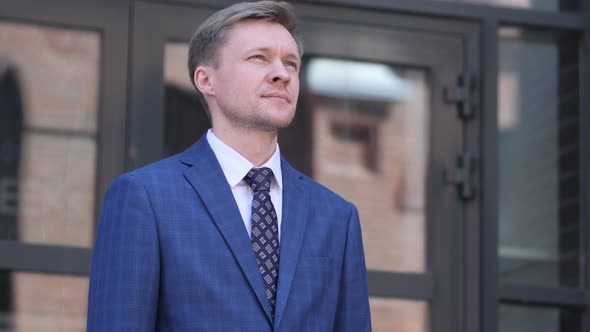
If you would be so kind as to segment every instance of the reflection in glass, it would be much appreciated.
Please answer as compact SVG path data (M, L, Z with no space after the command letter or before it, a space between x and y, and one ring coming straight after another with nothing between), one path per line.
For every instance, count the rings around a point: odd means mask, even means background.
M188 45L184 43L175 43L171 42L166 44L164 52L164 82L165 86L164 97L164 107L165 111L164 118L164 155L171 155L182 152L200 138L210 127L210 122L198 99L195 88L192 84L188 73L187 64Z
M445 1L465 3L478 4L496 6L517 8L550 11L575 11L580 10L580 0L438 0L441 1Z
M582 327L581 310L572 308L537 307L505 304L501 304L499 311L499 332L582 332Z
M19 272L11 272L2 271L0 275L0 280L10 280L12 287L6 292L2 292L2 301L7 303L0 308L0 331L12 331L16 332L37 331L85 332L86 318L88 283L87 277L81 277L54 275Z
M309 135L312 139L310 148L312 152L310 165L301 167L317 180L355 204L358 208L362 224L367 264L370 269L410 272L421 272L425 270L425 176L428 147L428 95L426 75L423 71L382 64L321 58L312 58L307 62L298 112L307 114L310 127L308 132L299 132L297 137Z
M0 22L0 99L3 111L0 116L0 238L25 242L61 244L81 246L90 246L93 237L92 230L94 212L95 170L97 122L99 50L100 36L96 33L61 29L5 22Z
M369 300L370 304L372 324L373 331L378 332L392 331L401 332L425 332L429 331L429 308L427 302L395 299L390 299L371 297Z
M499 110L498 117L499 139L499 217L500 235L499 239L500 275L502 281L515 281L542 284L578 286L580 277L579 259L580 255L580 215L579 118L578 41L575 35L564 34L558 35L504 28L500 32L501 39L500 46Z

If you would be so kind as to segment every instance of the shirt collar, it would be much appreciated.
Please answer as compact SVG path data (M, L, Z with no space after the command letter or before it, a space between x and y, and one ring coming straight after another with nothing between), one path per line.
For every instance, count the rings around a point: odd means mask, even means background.
M207 140L217 159L220 165L228 183L232 188L240 183L254 165L239 153L216 137L210 128L206 135ZM267 167L272 170L276 184L282 189L282 178L280 154L280 150L278 144L277 145L275 151L271 157L260 167Z

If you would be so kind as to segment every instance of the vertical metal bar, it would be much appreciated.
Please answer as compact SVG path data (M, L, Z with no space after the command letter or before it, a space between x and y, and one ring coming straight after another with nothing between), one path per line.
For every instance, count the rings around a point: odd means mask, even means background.
M129 46L128 33L130 0L108 3L110 15L105 18L101 47L100 88L100 100L98 120L97 163L95 197L95 217L94 230L98 222L98 218L101 210L103 198L112 179L124 171L125 163L127 99L128 93L127 87L128 73L128 52Z
M475 112L469 120L465 121L464 134L464 151L473 157L477 165L474 170L473 181L476 193L475 199L465 202L464 209L463 232L464 236L462 240L464 244L462 253L464 264L462 273L464 291L462 297L461 315L464 332L480 331L481 317L479 308L481 301L480 259L481 251L481 208L482 196L478 193L482 190L480 181L482 160L481 155L481 130L482 126L481 77L481 25L468 32L466 40L466 70L468 74L466 83L469 87L472 76L477 77L476 88L471 91L465 106L467 109L476 104Z
M134 6L134 13L132 29L133 46L131 50L132 54L132 61L130 65L131 73L129 87L129 102L127 158L126 169L134 169L155 161L163 157L163 86L163 72L164 50L167 36L162 33L149 35L148 31L152 26L153 22L163 22L164 13L153 10L152 4L136 2ZM140 70L140 68L150 68L150 70ZM140 55L149 54L149 57Z
M584 267L583 272L584 288L587 294L590 292L590 266L589 262L590 258L590 113L589 109L590 105L590 23L586 28L582 37L580 51L580 94L580 154L580 165L582 181L581 182L581 221L583 233L582 243L584 256L581 261ZM586 300L585 314L583 320L583 330L588 330L590 327L590 300L587 295ZM584 10L588 18L587 22L590 22L590 3L583 1Z
M590 298L588 295L590 291L590 183L590 113L588 110L590 106L590 2L581 0L581 9L587 18L586 20L587 24L581 39L580 56L580 126L580 155L581 183L580 193L581 201L581 212L580 210L583 237L582 240L583 253L584 257L581 261L583 265L583 286L587 295L586 298L582 329L586 330L590 329Z
M481 308L481 332L498 332L498 275L497 271L498 259L497 251L498 243L498 131L497 127L498 83L499 68L498 63L498 21L494 18L486 18L483 22L483 46L482 57L483 71L482 88L483 108L481 113L482 129L481 152L483 162L481 164L482 201L481 216L482 223L481 232L481 291L482 295Z

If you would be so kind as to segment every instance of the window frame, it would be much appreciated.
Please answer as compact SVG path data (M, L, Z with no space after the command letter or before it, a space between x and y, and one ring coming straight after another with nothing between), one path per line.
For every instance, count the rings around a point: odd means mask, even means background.
M94 190L95 206L92 223L94 229L97 223L103 196L113 178L124 170L125 142L127 91L128 23L129 1L73 0L52 0L51 6L42 0L5 1L1 7L0 20L17 23L77 30L91 31L100 33L100 54L97 108L96 165L95 186ZM0 252L10 254L0 256L0 270L17 271L26 271L72 275L89 275L93 248L75 246L28 243L9 240L0 240Z

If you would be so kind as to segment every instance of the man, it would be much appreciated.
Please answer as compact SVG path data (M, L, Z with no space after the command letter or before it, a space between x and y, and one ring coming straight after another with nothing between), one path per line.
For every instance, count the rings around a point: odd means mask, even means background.
M306 331L371 331L365 263L358 214L354 206L291 167L280 155L277 139L278 130L289 125L294 115L298 96L302 46L295 30L295 17L291 6L282 2L263 1L234 5L216 13L200 26L191 40L189 54L189 73L212 121L212 129L194 145L182 153L118 177L107 193L97 235L89 290L88 331Z

